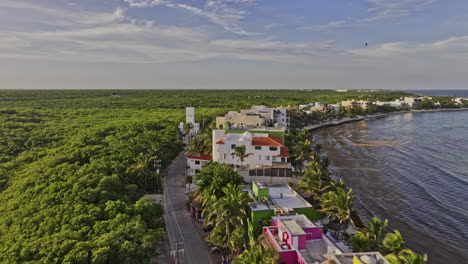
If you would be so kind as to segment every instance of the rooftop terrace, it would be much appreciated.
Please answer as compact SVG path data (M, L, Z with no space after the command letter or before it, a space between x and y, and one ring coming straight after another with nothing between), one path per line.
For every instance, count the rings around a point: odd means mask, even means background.
M278 207L286 209L313 207L306 201L290 187L286 185L280 185L278 186L270 186L269 189L270 198Z
M285 211L292 209L299 208L312 208L312 205L309 203L297 193L293 189L287 185L272 185L268 186L262 182L254 182L259 189L268 189L268 195L269 199L263 202L257 201L253 203L249 203L251 209L255 211L268 210L268 209L275 210L275 209L279 210L281 209ZM252 197L256 197L255 196L250 188L248 191Z

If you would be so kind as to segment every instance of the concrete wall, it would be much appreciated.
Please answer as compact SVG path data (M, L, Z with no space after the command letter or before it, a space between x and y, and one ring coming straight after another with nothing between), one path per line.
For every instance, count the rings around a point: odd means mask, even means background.
M270 218L275 215L274 211L273 210L269 210L267 211L251 211L251 220L255 231L257 231L261 229L261 226L258 226L258 220L262 220L263 221L272 219Z
M303 229L306 233L307 234L306 239L309 240L321 239L323 234L323 227L315 227L311 228L305 228Z
M247 170L239 170L238 173L243 177L246 182L250 182L259 181L263 182L267 184L286 184L290 182L290 181L294 181L296 180L290 177L279 177L259 176L249 176L249 171Z
M196 170L200 170L200 172L202 168L209 164L210 161L194 159L188 159L187 157L187 169L188 167L187 174L189 176L193 176L196 174ZM200 162L200 164L196 164L196 160Z

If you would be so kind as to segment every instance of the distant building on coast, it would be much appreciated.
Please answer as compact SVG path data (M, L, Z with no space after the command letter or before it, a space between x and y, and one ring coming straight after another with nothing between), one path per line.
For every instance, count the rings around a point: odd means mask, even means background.
M283 107L272 108L262 105L258 106L252 106L251 109L243 110L239 112L235 111L230 111L224 116L216 117L216 128L242 128L244 129L257 127L262 126L277 127L281 127L288 128L290 123L289 110Z
M375 102L375 105L379 106L383 106L392 107L397 109L401 109L405 107L407 107L407 105L406 103L401 101L398 99L397 100L388 102L381 102L379 101Z
M416 108L420 106L420 105L423 100L423 98L417 98L410 96L408 97L404 97L404 103L408 105L411 108Z
M367 110L373 103L369 101L361 100L358 101L354 100L349 100L345 101L342 101L341 103L341 107L347 109L358 109Z

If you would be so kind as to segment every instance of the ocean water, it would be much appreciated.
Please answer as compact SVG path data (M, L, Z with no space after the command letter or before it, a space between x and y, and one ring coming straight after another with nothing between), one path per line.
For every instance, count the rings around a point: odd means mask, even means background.
M365 219L373 215L389 220L388 232L394 229L400 230L408 246L419 253L427 253L431 263L468 263L468 110L457 112L413 113L391 115L382 119L351 123L340 126L322 129L314 132L314 141L323 144L323 149L332 161L331 169L334 174L343 178L356 194L355 205Z

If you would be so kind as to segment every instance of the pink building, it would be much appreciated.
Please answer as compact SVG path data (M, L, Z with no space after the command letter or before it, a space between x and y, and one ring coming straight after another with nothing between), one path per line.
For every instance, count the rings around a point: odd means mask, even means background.
M337 254L342 254L343 250L328 237L323 234L323 228L321 224L317 222L315 223L311 221L304 215L293 215L289 216L284 216L272 217L272 226L263 228L263 232L269 239L280 256L281 262L288 264L320 263L326 260L331 256Z

